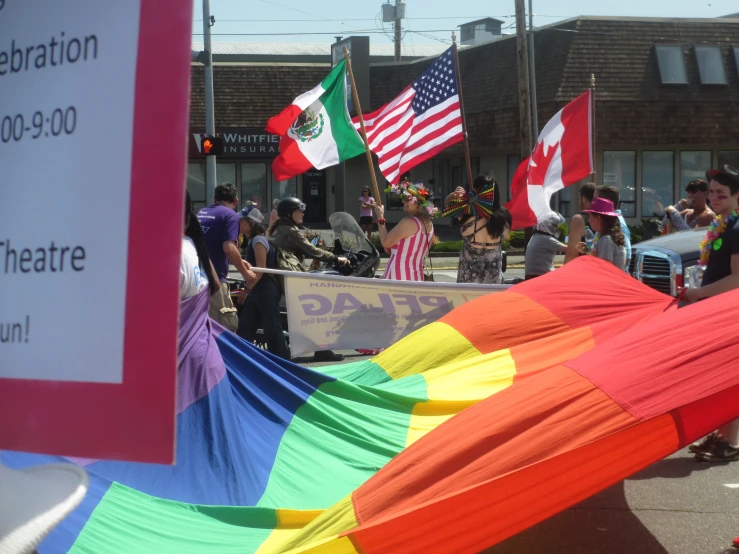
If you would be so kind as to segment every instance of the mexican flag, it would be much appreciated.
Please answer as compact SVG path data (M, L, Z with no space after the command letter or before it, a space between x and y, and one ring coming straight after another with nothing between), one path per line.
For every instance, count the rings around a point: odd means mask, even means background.
M347 109L345 78L346 71L345 60L341 60L318 86L296 98L291 105L269 120L266 127L267 132L281 136L280 145L280 155L272 162L272 169L275 179L279 181L285 180L314 168L319 170L364 153L364 144L352 122Z

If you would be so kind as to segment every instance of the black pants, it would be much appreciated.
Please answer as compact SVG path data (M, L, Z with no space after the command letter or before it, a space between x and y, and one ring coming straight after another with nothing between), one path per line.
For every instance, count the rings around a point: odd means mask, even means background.
M268 351L285 359L290 360L290 353L282 330L279 301L281 295L277 284L269 275L264 275L260 280L258 286L249 295L239 318L237 334L246 340L253 343L260 327L263 331Z

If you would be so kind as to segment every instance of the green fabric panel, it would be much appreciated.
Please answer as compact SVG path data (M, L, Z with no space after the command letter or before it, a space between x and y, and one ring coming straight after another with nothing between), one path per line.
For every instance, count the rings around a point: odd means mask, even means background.
M365 152L364 143L352 122L348 112L347 105L346 71L344 67L346 61L342 60L322 83L322 87L327 91L319 98L330 118L331 132L333 138L336 143L340 161L355 157Z
M346 364L339 364L316 368L320 372L340 380L357 384L370 386L377 385L388 382L392 379L383 368L371 360L365 360Z
M118 483L113 483L95 510L70 551L74 554L145 553L169 554L236 553L255 552L277 525L276 511L264 508L220 506L203 506L164 500L144 494Z
M280 444L265 492L257 505L268 507L289 507L293 509L326 509L346 496L372 476L391 459L405 448L411 413L416 404L427 400L426 380L419 374L392 381L375 386L366 386L339 381L323 384L296 413Z

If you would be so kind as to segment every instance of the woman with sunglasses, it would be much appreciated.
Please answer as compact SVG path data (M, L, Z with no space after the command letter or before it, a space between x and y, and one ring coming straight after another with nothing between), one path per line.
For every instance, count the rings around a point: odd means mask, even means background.
M375 203L369 187L362 187L362 194L359 198L360 208L360 217L359 221L360 227L367 233L367 237L371 242L371 235L373 228L373 210Z

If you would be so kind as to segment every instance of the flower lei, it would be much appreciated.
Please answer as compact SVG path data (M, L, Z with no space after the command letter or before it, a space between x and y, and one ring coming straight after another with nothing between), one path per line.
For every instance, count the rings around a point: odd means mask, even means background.
M419 183L413 184L408 181L403 181L396 185L393 184L386 188L385 192L398 197L402 200L410 204L417 204L420 208L428 217L433 218L438 214L438 209L431 200L431 193L423 184Z
M733 223L739 216L738 212L735 210L730 213L726 219L719 215L710 225L705 238L700 244L701 255L700 256L700 265L707 265L711 252L720 250L723 244L722 236L729 224Z

